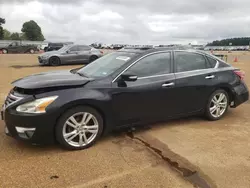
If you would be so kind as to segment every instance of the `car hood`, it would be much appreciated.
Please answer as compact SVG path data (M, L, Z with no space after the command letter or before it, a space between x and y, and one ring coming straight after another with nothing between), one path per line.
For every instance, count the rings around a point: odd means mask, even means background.
M71 72L70 70L62 71L54 71L46 72L38 74L31 75L15 81L11 84L15 86L26 89L31 89L46 88L50 87L67 86L74 86L83 85L87 83L93 79L80 76L80 75L72 73Z

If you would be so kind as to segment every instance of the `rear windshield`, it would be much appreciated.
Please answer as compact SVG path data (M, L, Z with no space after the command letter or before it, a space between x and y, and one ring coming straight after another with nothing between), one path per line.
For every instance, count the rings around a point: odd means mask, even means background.
M98 78L105 77L110 75L120 68L125 64L131 59L137 55L136 53L122 52L113 52L98 59L79 70L77 72L88 77L94 78Z

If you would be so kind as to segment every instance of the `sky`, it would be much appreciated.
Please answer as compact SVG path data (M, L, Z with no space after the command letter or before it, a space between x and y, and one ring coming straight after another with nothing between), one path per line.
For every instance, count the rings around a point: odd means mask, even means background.
M12 32L21 32L22 24L27 21L32 20L36 21L40 26L47 41L69 41L87 44L98 42L109 44L115 43L130 44L186 44L190 43L195 44L205 44L214 40L233 37L245 37L250 36L250 0L0 0L0 17L6 18L6 23L2 26Z

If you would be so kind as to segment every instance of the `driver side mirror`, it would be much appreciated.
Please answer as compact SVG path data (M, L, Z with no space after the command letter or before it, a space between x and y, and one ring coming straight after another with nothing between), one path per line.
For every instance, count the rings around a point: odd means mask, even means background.
M121 79L124 81L129 81L133 82L137 80L138 78L138 76L134 75L123 74L122 76L121 74Z
M12 47L12 44L10 44L9 47Z

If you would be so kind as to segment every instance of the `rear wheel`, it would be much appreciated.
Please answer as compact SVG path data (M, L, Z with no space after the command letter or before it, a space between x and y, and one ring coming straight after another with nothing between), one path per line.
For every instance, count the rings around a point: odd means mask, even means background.
M96 56L91 56L89 60L89 64L90 63L96 60L97 59L99 58Z
M30 54L34 54L35 50L33 49L31 49L29 50Z
M103 130L103 121L102 117L95 109L85 106L78 106L80 107L76 107L69 110L61 116L56 127L56 138L57 140L61 145L63 147L70 150L79 150L87 148L93 145L99 137L100 137Z
M49 60L49 64L52 66L59 66L61 63L59 58L57 57L51 57Z
M224 90L218 89L220 90L216 90L210 97L207 104L206 109L206 116L208 119L213 121L221 119L227 111L228 110L229 102L229 98L228 93Z
M6 49L2 49L2 53L5 54L9 53L8 52L8 50Z

